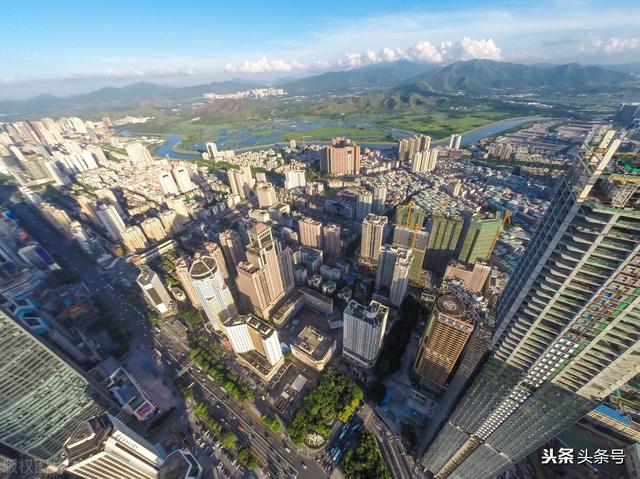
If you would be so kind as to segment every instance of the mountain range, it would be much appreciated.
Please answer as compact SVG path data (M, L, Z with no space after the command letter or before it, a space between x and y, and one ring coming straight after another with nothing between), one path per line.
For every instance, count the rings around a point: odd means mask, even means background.
M513 90L520 91L546 88L584 90L600 87L631 85L637 86L640 81L640 62L621 65L593 66L576 64L556 65L543 64L528 65L486 60L472 60L450 64L443 67L430 64L419 64L406 61L374 65L349 70L329 72L300 79L283 81L276 84L292 95L335 94L340 95L374 89L393 89L394 93L449 94L463 92L471 95ZM123 108L145 102L173 102L201 98L205 92L227 93L264 86L263 83L235 80L184 87L175 87L147 82L141 82L118 88L114 87L102 88L90 93L65 97L43 95L25 100L0 101L0 114L8 115L25 114L52 114L56 111L92 106Z

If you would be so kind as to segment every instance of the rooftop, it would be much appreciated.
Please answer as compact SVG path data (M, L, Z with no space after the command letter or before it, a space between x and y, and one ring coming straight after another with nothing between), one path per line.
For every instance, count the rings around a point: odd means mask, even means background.
M354 300L351 300L344 312L345 315L349 315L363 321L373 324L381 324L383 319L388 313L388 308L377 301L372 300L368 306L363 305Z
M297 342L293 347L299 350L312 358L313 360L318 361L322 360L331 349L335 341L325 335L311 326L306 326L300 333L297 338Z

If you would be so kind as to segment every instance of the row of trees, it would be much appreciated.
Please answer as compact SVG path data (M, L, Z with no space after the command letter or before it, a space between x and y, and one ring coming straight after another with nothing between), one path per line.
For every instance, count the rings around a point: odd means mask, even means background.
M331 434L332 426L336 419L346 422L353 413L363 398L363 391L355 382L335 368L329 368L320 378L319 382L315 389L304 398L303 404L296 412L289 423L287 429L289 435L294 443L301 444L309 433L314 432L326 438Z
M266 414L262 414L261 417L262 422L270 429L275 432L278 432L280 429L280 422L275 418Z
M360 435L357 447L347 451L344 457L342 465L342 469L344 476L348 479L367 479L371 478L384 479L391 479L391 475L383 459L378 446L372 434L366 431Z

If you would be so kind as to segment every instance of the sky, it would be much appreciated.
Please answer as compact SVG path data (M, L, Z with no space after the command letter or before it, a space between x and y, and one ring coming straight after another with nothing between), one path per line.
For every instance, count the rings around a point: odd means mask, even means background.
M45 93L63 96L90 91L103 86L119 86L144 80L173 85L188 85L235 78L273 80L402 60L445 65L451 62L481 58L522 63L565 63L610 64L640 61L640 1L634 0L602 1L598 0L478 1L382 1L372 0L274 1L182 1L146 0L24 1L3 0L0 18L0 99L19 99Z

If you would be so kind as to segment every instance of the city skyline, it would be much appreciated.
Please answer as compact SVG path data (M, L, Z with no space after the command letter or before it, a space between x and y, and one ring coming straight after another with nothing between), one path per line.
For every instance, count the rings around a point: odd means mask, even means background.
M533 6L494 1L480 7L471 2L457 2L454 7L436 3L405 2L401 5L379 5L353 1L338 7L350 12L349 21L326 4L316 6L281 3L275 6L249 1L240 17L232 6L199 4L197 16L191 15L192 9L181 11L155 4L150 11L145 2L79 10L70 5L39 3L40 16L29 15L21 3L7 4L0 25L0 40L8 46L0 56L6 70L0 77L0 99L24 98L44 93L68 95L107 86L120 86L142 80L175 85L191 85L232 78L262 79L266 81L404 60L442 65L462 60L489 59L521 63L551 62L556 63L614 64L640 60L640 39L635 28L640 19L631 2L618 2L614 5L598 1L560 2L549 1ZM216 35L201 35L214 24ZM287 23L287 29L271 28L278 22ZM148 18L149 11L153 12L149 21L139 22L136 18ZM353 15L360 28L353 30ZM46 19L47 27L42 29L41 19ZM244 32L240 38L236 33L239 28ZM40 31L47 32L45 43Z

